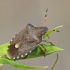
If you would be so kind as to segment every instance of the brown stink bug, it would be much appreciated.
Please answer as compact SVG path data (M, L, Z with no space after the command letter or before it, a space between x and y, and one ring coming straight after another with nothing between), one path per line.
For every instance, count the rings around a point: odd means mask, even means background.
M27 24L26 28L24 29L20 32L13 37L15 38L12 38L8 47L7 53L8 51L7 56L7 57L15 60L19 58L27 56L31 51L37 47L37 45L41 43L42 41L42 37L48 30L48 28L44 26L38 27L35 26L31 24ZM47 9L46 12L45 17L46 19L47 13ZM47 20L45 19L44 19L45 21Z

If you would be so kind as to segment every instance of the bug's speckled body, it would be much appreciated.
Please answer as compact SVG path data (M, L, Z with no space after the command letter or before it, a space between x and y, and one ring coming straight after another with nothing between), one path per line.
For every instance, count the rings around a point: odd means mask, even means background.
M36 27L31 24L27 24L26 28L24 29L16 35L11 39L10 44L8 47L8 51L7 56L12 59L14 59L14 60L23 56L23 57L29 54L32 50L36 48L38 44L42 42L42 37L44 34L45 33L48 31L48 28L43 26L41 27Z

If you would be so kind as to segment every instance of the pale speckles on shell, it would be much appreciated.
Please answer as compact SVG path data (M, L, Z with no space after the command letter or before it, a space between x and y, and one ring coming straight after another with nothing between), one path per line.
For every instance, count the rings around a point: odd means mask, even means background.
M31 53L31 51L28 52Z
M18 34L18 33L13 37L15 38Z
M18 34L19 33L15 34L18 35Z
M24 54L27 55L27 54L28 53Z
M16 37L17 33L10 41L11 43L12 41L15 37Z
M23 55L20 56L23 57Z
M15 48L19 48L19 44L15 44Z
M20 56L17 56L17 60L19 57Z
M12 38L10 41L12 42Z
M15 59L15 58L16 57L12 58Z
M14 37L15 39L15 36Z

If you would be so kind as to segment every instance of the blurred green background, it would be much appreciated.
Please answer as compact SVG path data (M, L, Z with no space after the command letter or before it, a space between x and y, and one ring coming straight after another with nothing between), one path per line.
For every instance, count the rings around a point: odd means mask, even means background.
M60 30L60 33L58 33L54 32L50 37L52 39L50 39L55 45L64 49L64 51L60 51L59 54L59 60L54 70L69 70L70 68L70 46L69 48L70 42L70 0L0 0L0 45L5 43L9 42L14 35L19 32L24 28L26 27L27 23L30 23L36 26L42 26L43 24L45 12L46 8L48 8L47 22L46 25L49 29L51 29L57 26L63 25L63 28L58 29ZM46 69L39 69L42 70L50 70L50 68L54 61L56 57L55 53L54 55L52 55L45 57L41 57L33 59L20 60L18 61L17 62L29 65L33 65L36 66L34 65L38 66L36 65L42 66L40 65L46 66L50 66ZM17 69L9 65L5 65L3 69L4 70L17 70Z

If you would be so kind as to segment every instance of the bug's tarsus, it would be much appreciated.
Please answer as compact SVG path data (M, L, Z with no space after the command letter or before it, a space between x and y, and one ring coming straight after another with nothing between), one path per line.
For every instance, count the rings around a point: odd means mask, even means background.
M50 43L52 46L56 46L51 42Z
M46 55L45 52L43 53L45 58Z
M61 31L56 30L56 32L60 32Z
M46 24L46 20L47 14L48 9L46 9L45 17L44 18L44 22L43 26L47 25Z

